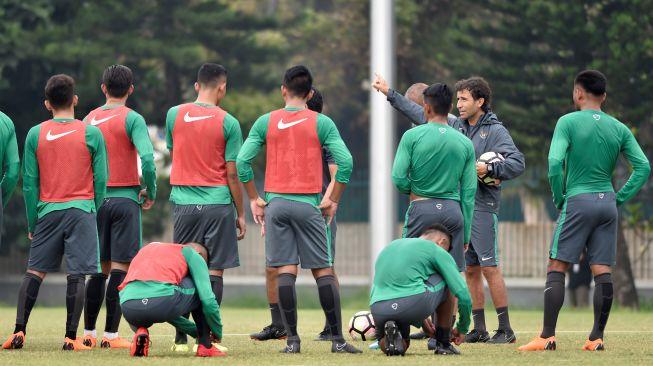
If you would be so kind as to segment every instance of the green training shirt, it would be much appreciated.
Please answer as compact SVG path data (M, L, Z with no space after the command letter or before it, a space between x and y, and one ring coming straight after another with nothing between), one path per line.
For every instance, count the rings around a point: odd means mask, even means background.
M11 119L0 111L0 155L1 169L1 183L2 201L3 207L6 207L17 184L19 178L20 162L14 125Z
M621 204L633 197L646 182L651 170L648 160L628 127L610 115L598 110L582 110L564 115L558 121L555 128L548 157L548 176L552 191L554 203L558 209L562 208L565 199L582 193L613 192L612 175L620 152L623 153L632 166L633 171L627 182L616 194L617 204Z
M26 209L29 232L33 232L37 221L50 212L72 208L77 208L86 212L95 212L102 203L106 194L107 172L107 162L105 145L101 131L96 126L87 126L85 130L85 138L92 160L94 195L94 200L74 200L66 202L43 202L39 200L40 183L38 162L36 154L41 126L40 124L29 129L25 143L23 165L23 191ZM66 119L56 118L52 121L63 123L73 121L73 119Z
M156 197L156 171L153 154L153 148L145 120L140 114L130 109L126 117L125 124L125 128L128 138L135 146L141 161L141 171L147 194L149 199L154 200ZM140 203L138 197L141 187L139 186L131 187L107 187L106 197L113 197L128 198ZM101 107L104 110L112 109L123 106L120 104L112 104ZM84 122L87 122L85 117Z
M190 247L186 245L181 251L188 267L190 277L191 277L196 288L188 289L173 284L154 281L134 281L129 283L121 290L119 295L121 304L129 300L170 296L174 295L175 291L191 295L196 293L198 296L202 305L202 309L211 330L220 338L222 337L222 325L219 306L211 287L209 272L207 265L203 258L194 250ZM171 322L176 327L184 329L184 332L191 335L194 327L194 323L184 317L180 317Z
M335 178L337 182L348 183L351 175L353 164L353 160L351 155L340 135L336 126L332 119L325 115L318 113L317 120L317 134L321 145L327 148L332 155L338 168ZM251 162L256 156L266 141L270 112L258 118L252 127L247 138L244 143L237 160L237 168L240 181L246 183L254 178ZM307 203L318 206L321 200L321 194L293 194L269 192L265 192L265 199L267 202L276 197ZM298 108L285 107L289 111L297 111L302 109Z
M458 328L462 333L466 333L469 327L471 310L471 296L464 279L459 272L453 257L446 251L431 241L419 238L406 238L395 240L382 250L375 264L375 274L370 297L370 305L380 301L400 298L420 294L426 291L438 291L440 288L427 288L425 282L430 276L436 273L440 274L451 293L458 298L459 318Z
M178 205L197 204L203 205L208 204L228 204L232 203L232 197L228 185L215 186L211 187L205 186L178 186L176 185L171 188L170 201ZM225 141L225 162L235 162L243 142L242 134L239 121L227 112L223 121L223 133ZM168 111L166 119L166 137L167 147L169 151L173 152L173 136L172 134L179 107L175 106ZM208 107L214 107L214 105L195 102L195 104Z
M464 243L469 243L471 236L471 229L477 183L474 148L471 140L453 128L445 124L430 122L410 129L404 134L399 144L396 154L392 171L392 179L399 191L405 194L413 193L422 197L455 200L460 202L464 221Z

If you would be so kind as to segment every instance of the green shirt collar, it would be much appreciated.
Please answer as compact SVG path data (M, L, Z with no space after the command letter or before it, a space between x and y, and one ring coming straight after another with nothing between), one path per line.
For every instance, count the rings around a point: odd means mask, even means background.
M76 120L73 118L52 118L52 121L59 122L70 122Z

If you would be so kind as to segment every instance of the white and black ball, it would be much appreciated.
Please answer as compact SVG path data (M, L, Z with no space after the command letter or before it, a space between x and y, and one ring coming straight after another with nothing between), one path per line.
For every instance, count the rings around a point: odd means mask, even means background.
M478 158L477 163L484 163L489 165L491 163L504 161L505 159L500 153L494 152L485 152ZM482 176L478 176L478 180L484 184L489 185L496 185L500 184L500 181L492 177L488 174Z

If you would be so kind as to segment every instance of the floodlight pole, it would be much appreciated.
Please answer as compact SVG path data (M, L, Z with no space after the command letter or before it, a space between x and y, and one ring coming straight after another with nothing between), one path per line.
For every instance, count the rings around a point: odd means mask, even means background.
M370 200L370 241L371 255L370 284L374 274L374 265L379 254L386 245L394 238L396 230L396 204L395 193L391 178L391 168L394 157L395 137L395 129L394 112L383 94L372 89L370 93L370 164L369 168L370 180L369 196ZM395 61L394 0L371 0L370 2L371 66L370 75L373 81L375 71L379 73L388 81L389 85L394 85Z

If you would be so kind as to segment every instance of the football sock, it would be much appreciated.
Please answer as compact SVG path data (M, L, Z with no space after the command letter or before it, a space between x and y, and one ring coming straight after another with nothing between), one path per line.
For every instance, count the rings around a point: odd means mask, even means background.
M84 329L89 331L96 330L96 323L97 319L105 293L106 281L108 276L102 273L98 273L90 276L86 285L86 294L84 310Z
M589 340L592 341L603 337L604 330L607 323L613 299L613 287L612 278L610 273L606 273L594 277L595 287L593 298L594 316L594 322L592 330L589 336Z
M18 297L16 324L14 333L22 332L26 333L26 326L32 309L36 300L42 280L39 276L31 273L26 273L26 274L19 290Z
M451 333L451 329L447 328L443 328L438 326L435 330L435 336L436 340L443 344L445 346L449 346L450 344Z
M210 336L210 329L202 310L201 307L192 312L193 318L197 328L197 342L207 348L211 348L212 346Z
M296 289L295 288L296 276L289 273L283 273L278 276L278 291L279 303L282 319L287 332L289 341L298 339L297 328Z
M212 290L214 294L219 305L221 305L223 294L223 278L222 276L214 275L210 275L210 279Z
M480 309L473 309L472 312L472 316L474 324L474 329L480 331L486 331L486 327L484 309L482 308Z
M67 276L66 305L67 311L66 330L65 337L75 340L78 326L84 304L85 296L85 276L80 274L71 274Z
M565 291L565 273L554 271L552 271L547 274L547 279L544 292L544 314L543 329L540 336L543 338L548 338L555 335L555 331L558 315L564 301Z
M175 337L175 344L186 344L188 343L188 339L186 334L185 333L178 330L176 330ZM190 316L190 314L183 314L182 316L188 319Z
M278 303L271 303L270 302L269 307L271 314L272 325L275 326L279 327L283 327L283 322L281 316L281 311Z
M105 330L103 337L104 338L109 339L107 340L112 340L118 338L119 334L118 332L106 332Z
M328 275L317 278L316 281L318 287L319 299L327 321L330 333L335 341L343 342L344 341L342 333L340 295L335 276L331 275Z
M118 332L118 330L121 318L121 310L119 300L119 294L118 287L124 280L127 274L124 270L112 269L106 292L106 309L107 311L105 327L105 332L114 333Z
M496 308L496 312L498 317L498 329L501 330L507 330L511 329L511 327L509 319L508 307L506 306L502 307Z

